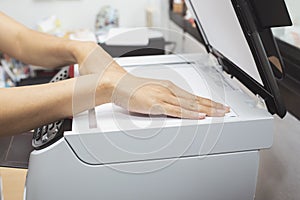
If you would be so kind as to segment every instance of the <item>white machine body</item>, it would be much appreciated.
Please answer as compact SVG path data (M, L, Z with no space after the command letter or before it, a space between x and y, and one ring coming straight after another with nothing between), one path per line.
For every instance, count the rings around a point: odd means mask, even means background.
M268 56L275 56L280 62L280 55L271 31L271 27L286 24L275 20L266 27L256 23L264 18L253 11L255 6L261 7L258 1L232 0L185 0L187 5L198 27L208 54L170 55L122 58L116 59L119 64L135 75L149 78L170 80L183 89L195 94L230 106L232 111L224 117L214 118L208 117L203 120L180 119L163 116L149 116L132 113L112 104L102 105L74 117L72 130L59 135L58 140L54 140L31 153L25 191L25 200L105 199L110 200L183 200L254 200L259 162L259 150L271 147L273 140L273 113L283 117L286 112ZM238 79L233 80L223 69ZM261 101L259 96L254 96L252 93L261 95L265 102ZM286 14L283 4L280 13ZM122 41L125 36L119 36ZM218 64L213 60L218 60Z
M170 199L179 199L250 200L254 199L259 161L259 150L271 147L273 139L273 118L264 107L257 106L258 98L247 93L238 82L220 70L220 66L214 64L208 54L195 54L191 55L173 55L121 58L116 61L133 74L145 77L170 80L182 88L194 94L212 99L230 106L232 111L223 118L207 118L203 120L190 120L171 118L163 116L148 116L131 113L110 103L95 108L95 119L87 111L73 118L73 129L69 132L65 132L64 137L57 142L42 150L36 150L31 153L27 178L25 200L106 199L112 200L123 199L163 200ZM96 128L89 128L91 121L96 124Z

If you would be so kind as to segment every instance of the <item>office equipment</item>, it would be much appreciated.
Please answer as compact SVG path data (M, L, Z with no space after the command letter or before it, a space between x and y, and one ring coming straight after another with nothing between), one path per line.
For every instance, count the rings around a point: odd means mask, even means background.
M277 39L277 42L281 52L282 52L282 57L286 64L286 75L284 80L279 82L279 87L284 98L284 101L288 111L292 114L297 118L300 119L300 106L299 108L298 103L300 100L300 60L299 62L300 54L300 49L280 39Z
M126 57L131 56L152 55L161 55L165 54L165 48L166 42L163 35L159 29L137 28L125 28L120 29L112 29L108 35L98 35L98 44L113 57Z
M199 121L133 114L111 104L103 105L95 108L95 119L87 111L74 117L72 130L65 133L60 140L31 154L26 187L26 200L45 199L160 199L225 199L254 199L259 159L259 150L272 147L273 119L270 113L284 116L285 110L281 100L267 52L273 46L274 57L278 60L281 67L280 56L272 40L270 46L262 43L263 38L272 39L272 35L261 37L260 26L254 22L256 15L248 11L255 7L246 0L221 1L203 0L189 0L189 6L205 39L208 52L213 54L220 64L213 64L209 54L171 55L143 57L135 57L116 59L118 63L134 74L139 76L171 80L176 84L192 93L224 103L231 107L231 112L223 118L208 118ZM91 120L97 123L97 128L88 128ZM231 75L237 78L239 82L230 78ZM249 91L260 96L255 98ZM230 75L223 73L224 68ZM264 102L268 110L264 107Z
M148 34L148 30L144 28L113 28L111 29L110 29L106 38L104 42L105 42L106 45L115 46L141 46L148 45L149 41Z

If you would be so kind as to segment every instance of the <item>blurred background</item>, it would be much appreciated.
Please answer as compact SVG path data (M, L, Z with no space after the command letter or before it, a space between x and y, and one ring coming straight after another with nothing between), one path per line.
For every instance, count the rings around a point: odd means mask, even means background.
M206 51L201 43L203 42L190 13L186 8L183 0L0 0L0 11L15 19L29 28L61 37L79 40L87 40L96 42L106 50L114 57L124 56L158 55L176 53L200 53ZM285 200L300 199L300 162L298 158L300 150L300 128L299 124L300 114L300 14L300 0L285 0L293 21L293 27L277 28L273 29L281 53L286 67L286 78L278 81L279 87L289 113L284 120L275 117L275 136L273 148L262 152L256 200ZM0 52L0 88L47 83L59 70L51 70L38 66L28 65ZM27 169L29 154L32 149L31 145L32 131L19 136L0 139L0 166L23 168ZM124 31L129 32L128 38L132 37L132 43L137 42L133 45L121 43L117 40L113 41L108 39L111 34ZM143 37L139 38L141 31L133 28L145 27ZM23 148L22 152L17 150ZM272 12L271 7L268 12Z

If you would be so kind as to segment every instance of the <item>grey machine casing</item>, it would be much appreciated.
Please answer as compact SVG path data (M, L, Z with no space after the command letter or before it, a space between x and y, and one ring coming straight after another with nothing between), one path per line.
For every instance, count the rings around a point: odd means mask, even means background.
M230 106L232 111L222 118L212 118L208 117L204 120L192 120L171 118L163 116L148 116L130 113L123 109L112 104L107 104L96 107L94 115L87 111L74 117L72 131L65 132L63 137L58 141L42 150L36 150L31 153L26 183L25 200L105 199L114 200L120 199L127 200L139 199L148 200L186 199L225 200L254 200L259 163L259 150L272 147L273 138L273 118L260 98L254 95L236 79L232 79L229 74L225 73L214 57L207 53L191 54L120 58L115 60L132 73L144 77L170 80L184 89L194 94L212 99ZM257 74L253 75L257 69L250 69L250 76L256 78ZM224 7L230 7L230 1L223 0ZM235 51L234 47L227 47L237 54L244 51ZM243 54L244 60L235 64L244 63L248 55ZM204 3L214 2L210 0L200 0ZM189 1L195 7L198 1ZM95 128L90 128L91 123L97 124Z

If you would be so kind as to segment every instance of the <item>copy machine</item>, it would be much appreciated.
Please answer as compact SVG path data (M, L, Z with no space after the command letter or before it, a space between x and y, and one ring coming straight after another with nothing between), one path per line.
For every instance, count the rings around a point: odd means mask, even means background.
M291 23L284 2L272 0L272 8L275 14L264 12L263 8L268 1L230 0L187 0L188 6L194 15L209 54L172 55L122 58L116 59L118 63L132 73L139 76L170 80L187 91L231 106L231 112L222 118L207 118L203 120L192 120L171 118L162 116L148 116L130 113L121 108L111 104L102 105L89 112L84 112L74 117L71 131L60 132L62 122L57 122L55 132L50 131L53 124L36 131L33 141L36 150L31 153L25 193L25 200L106 199L114 200L119 199L141 199L145 200L162 199L250 200L254 198L259 164L259 150L271 147L273 135L273 113L283 117L286 112L277 87L276 80L281 78L284 70L270 27L287 25ZM216 58L218 62L212 62Z

